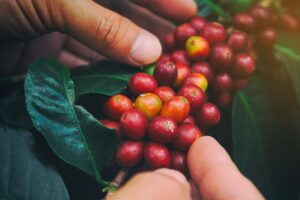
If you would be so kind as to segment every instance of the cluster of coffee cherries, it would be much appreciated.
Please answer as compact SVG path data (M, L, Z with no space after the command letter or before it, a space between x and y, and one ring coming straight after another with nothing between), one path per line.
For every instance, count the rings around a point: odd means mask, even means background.
M150 70L134 74L129 81L128 86L129 95L119 94L110 97L104 105L103 112L107 118L99 121L106 126L116 130L121 141L116 156L116 160L119 165L126 168L130 168L144 162L149 169L155 169L164 167L175 169L187 174L186 153L193 142L203 135L205 131L219 123L221 116L219 108L226 106L230 103L233 92L244 88L247 84L249 78L255 69L255 64L252 58L247 53L249 49L249 40L246 34L240 31L233 31L228 34L222 24L207 22L203 17L195 17L189 22L182 24L177 29L166 37L166 44L167 50Z
M300 26L298 20L292 15L288 13L283 14L279 14L275 12L268 8L258 5L256 5L247 12L242 12L235 15L233 19L233 26L237 29L244 31L249 34L251 34L254 36L253 39L256 44L262 47L268 48L272 48L277 41L277 29L295 32L300 30Z

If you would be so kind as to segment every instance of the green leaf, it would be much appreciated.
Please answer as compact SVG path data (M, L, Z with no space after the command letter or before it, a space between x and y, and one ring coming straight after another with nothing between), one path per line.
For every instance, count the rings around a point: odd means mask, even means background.
M197 2L198 6L205 5L210 8L212 12L213 12L219 17L221 22L226 22L230 21L230 17L231 18L229 14L220 6L212 0L197 0Z
M98 183L104 185L108 184L100 177L100 172L104 166L112 159L116 150L118 142L115 131L106 128L99 123L93 116L80 106L74 104L75 95L73 82L70 78L69 70L57 62L40 59L34 62L30 67L25 80L25 93L27 109L31 117L33 123L36 129L43 134L52 150L62 159L68 163L78 168L95 177Z
M39 200L43 199L52 200L68 200L69 196L62 178L50 162L48 157L41 150L30 132L20 129L13 129L0 124L0 158L1 162L0 169L0 199L17 200Z
M236 12L241 12L246 11L252 7L255 2L254 0L232 0L233 11L234 10Z
M96 65L91 68L87 69L80 69L72 72L72 78L74 82L75 86L75 90L76 98L80 97L82 95L90 93L95 93L104 95L111 96L118 93L123 93L125 90L128 82L131 76L138 71L138 70L128 66L117 63L115 63L108 61L102 61Z

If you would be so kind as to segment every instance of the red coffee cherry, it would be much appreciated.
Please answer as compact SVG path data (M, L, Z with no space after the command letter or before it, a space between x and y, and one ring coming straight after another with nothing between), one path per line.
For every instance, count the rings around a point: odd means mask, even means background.
M216 44L212 49L210 55L210 62L215 70L221 72L227 71L230 66L232 65L233 59L233 53L231 49L228 45L224 44Z
M248 33L254 32L255 28L255 24L254 19L250 14L244 13L239 13L235 15L233 21L233 26L237 29L244 31Z
M213 97L213 102L218 106L222 108L228 107L230 104L232 100L232 94L228 92L226 93L218 94L214 96Z
M207 22L208 21L204 18L200 16L197 16L193 18L192 19L190 22L190 25L196 30L197 34L200 34L202 30L202 29Z
M233 91L238 91L243 89L246 88L249 82L249 81L248 77L247 79L237 79L233 80Z
M269 10L268 9L258 5L254 7L250 10L250 13L253 18L254 19L256 28L262 28L268 26L269 21L270 23L270 18L271 14Z
M195 124L195 120L193 116L188 116L188 118L187 116L183 122L184 123Z
M257 43L258 44L265 47L270 48L271 48L276 44L277 40L277 31L272 28L268 28L266 29L261 31L257 33L255 38Z
M300 27L299 21L292 15L288 13L284 13L286 14L281 15L279 19L279 26L284 29L290 31L298 31Z
M125 112L122 116L120 122L120 128L123 134L130 138L131 139L138 140L144 138L145 134L146 134L146 130L148 123L147 117L140 111L136 109L132 109L132 110Z
M207 102L202 105L202 107L196 111L195 116L196 123L199 127L204 128L209 128L214 126L219 123L221 116L220 112L216 105Z
M221 24L214 22L212 23L206 23L204 27L203 27L200 35L206 39L212 45L217 43L221 43L224 42L226 36L226 32L224 28Z
M116 154L116 159L119 165L120 165L123 167L132 167L137 164L142 160L143 156L144 146L143 142L139 141L126 140L121 146L120 146Z
M174 84L174 87L177 88L181 86L182 84L186 79L190 73L191 73L190 68L189 66L183 63L176 63L175 66L176 64L177 72L177 76L176 80Z
M174 169L181 172L186 175L188 174L187 159L185 154L181 152L174 150L172 151L171 152L171 163L170 168L173 169Z
M192 124L188 123L184 123L179 126L178 131L175 138L172 143L172 146L176 149L181 151L185 151L188 150L192 143L201 136L203 135L203 134L198 127Z
M147 144L146 145L144 151L144 158L145 162L150 169L167 168L170 166L171 162L171 155L168 149L168 148L161 144L150 142Z
M204 75L209 83L213 80L214 76L214 71L211 66L208 62L202 61L203 62L198 62L192 65L191 70L194 73L199 73Z
M194 35L196 35L196 30L188 23L184 23L176 28L175 33L175 40L178 47L183 48L184 48L186 42L188 38Z
M104 105L104 106L103 110L105 115L111 119L118 121L119 121L123 113L133 108L133 104L131 100L127 97L121 94L117 94L109 98Z
M167 86L163 86L156 88L156 90L154 91L154 95L155 93L162 101L164 103L170 99L175 96L175 93L173 89Z
M176 122L172 119L167 117L158 116L153 119L152 120L149 125L147 129L147 134L150 140L158 143L165 144L169 143L174 139L177 132L177 126Z
M182 63L188 65L189 65L190 62L188 58L187 57L185 50L178 50L174 51L171 55L171 61L175 63Z
M191 107L191 110L194 110L200 107L206 100L206 94L198 87L194 85L183 85L178 92L178 95L181 96L185 97L189 102Z
M173 33L170 33L166 35L165 40L165 45L168 52L171 52L175 50L176 48L175 38Z
M159 85L168 85L168 86L172 85L175 81L177 77L177 69L174 63L170 61L166 60L158 63L157 64L154 71L154 78L158 81Z
M149 120L159 115L160 112L162 107L162 102L160 98L156 95L152 93L144 93L146 94L142 94L136 99L135 104L135 108L139 110L144 113Z
M214 80L212 84L212 88L214 92L219 94L222 93L227 92L231 92L233 85L233 81L231 77L228 73L221 73L223 74L218 74L216 75Z
M191 73L191 75L190 73L183 84L184 85L194 85L198 87L203 91L205 92L208 86L208 82L206 78L203 74L197 73Z
M242 53L241 54L237 54L234 58L234 62L231 69L231 74L233 77L241 79L250 77L254 71L255 69L255 64L253 60L249 55Z
M140 94L152 92L158 87L158 84L154 77L148 74L144 73L137 73L133 75L129 81L128 88L129 86L129 90L134 97L136 97L140 95Z
M235 31L230 34L228 39L227 42L228 46L236 53L238 53L246 51L248 46L248 38L246 33L239 31Z
M123 135L122 134L121 132L119 123L115 121L108 119L100 119L99 122L104 126L110 129L112 129L116 130L117 135L118 139L121 139Z

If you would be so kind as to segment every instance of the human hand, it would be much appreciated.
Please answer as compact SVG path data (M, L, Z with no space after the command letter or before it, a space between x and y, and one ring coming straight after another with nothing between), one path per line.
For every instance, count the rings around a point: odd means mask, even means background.
M156 60L161 52L161 46L158 39L155 35L161 37L172 30L172 25L163 19L153 15L142 7L149 8L152 12L160 15L173 21L181 21L192 17L196 12L196 5L193 0L171 0L161 1L139 0L102 0L95 1L89 0L9 0L1 2L0 11L0 63L2 67L0 69L0 75L13 75L17 70L24 72L29 64L37 57L44 57L52 59L58 59L65 64L69 66L87 64L91 61L99 60L102 55L111 59L135 65L142 65L150 63ZM153 30L154 35L144 29L144 28ZM134 21L127 20L127 17Z
M166 200L170 199L175 200L183 200L187 199L202 200L260 200L264 199L263 197L251 182L240 173L224 149L212 138L208 136L204 136L195 141L188 153L188 163L189 169L193 183L196 185L199 193L191 192L191 187L184 176L180 173L176 171L168 169L160 169L153 172L148 172L139 174L134 177L124 186L117 192L109 197L109 200L120 200L124 199L139 200Z

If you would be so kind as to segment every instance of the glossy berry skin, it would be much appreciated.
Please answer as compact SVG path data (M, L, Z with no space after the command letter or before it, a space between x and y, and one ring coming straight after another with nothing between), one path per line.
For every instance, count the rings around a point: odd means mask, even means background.
M185 151L188 150L192 143L197 139L203 135L203 134L199 128L195 125L188 123L184 123L179 126L178 131L175 138L172 143L172 146L176 149L181 151Z
M132 167L140 162L142 159L143 158L144 146L143 142L139 141L126 140L119 148L116 154L116 159L119 165L120 165L123 167Z
M151 141L159 143L164 144L170 143L175 137L178 128L176 123L173 119L166 117L159 116L154 118L153 118L149 125L147 129L147 134L149 138Z
M200 34L204 26L207 22L208 21L204 18L200 16L195 16L197 17L192 18L190 22L190 25L195 29L197 34Z
M171 152L171 163L170 168L179 171L184 174L187 175L188 171L187 162L187 158L185 154L179 151L174 150L172 151Z
M121 139L123 135L122 134L121 132L119 123L115 121L108 119L100 119L99 122L104 126L110 129L112 129L116 130L117 135L118 139Z
M273 47L276 44L277 40L277 31L272 28L268 28L266 29L261 31L256 34L255 37L257 44L264 47L269 48Z
M175 88L179 88L183 83L186 79L187 77L191 72L190 67L187 65L183 63L176 63L175 66L176 64L177 72L177 77L175 81L174 86Z
M132 109L132 110L125 112L122 116L120 122L120 128L122 132L122 134L126 135L128 138L136 140L140 140L140 139L144 138L145 134L146 134L146 130L148 123L147 117L141 111L136 109Z
M188 38L194 35L196 35L196 30L188 23L184 23L176 28L175 33L175 37L176 45L181 48L183 48L184 47L186 42Z
M189 65L190 62L188 58L187 57L185 50L177 50L172 53L170 58L172 62L177 63L183 63Z
M208 82L205 76L199 73L193 73L189 74L184 83L184 85L194 85L198 87L203 91L205 92L208 86Z
M119 121L123 113L133 108L133 104L131 100L127 97L121 94L117 94L109 98L104 105L104 109L103 110L106 116L113 120L118 121Z
M214 71L211 66L208 62L202 61L203 62L198 62L193 65L192 64L191 71L194 73L199 73L205 76L206 78L209 83L213 80L214 76Z
M175 93L173 89L167 86L163 86L156 88L156 90L154 91L154 95L155 93L158 97L159 95L159 97L164 104L167 100L168 100L175 96Z
M181 96L175 96L169 100L163 105L160 115L164 117L168 117L173 119L175 122L179 124L180 123L189 115L190 111L190 105L187 99Z
M255 23L254 19L250 14L244 13L239 13L235 15L233 21L233 26L237 29L244 31L248 33L254 32L255 28Z
M206 23L204 27L203 27L200 35L206 39L211 45L213 45L217 43L220 43L224 42L226 36L226 32L224 28L221 24L214 22L212 23Z
M244 79L242 78L247 78L251 76L255 69L255 64L253 60L249 55L241 53L242 54L237 54L234 58L234 62L231 69L231 75L235 78Z
M193 36L189 38L188 39L185 46L187 57L192 60L197 61L205 59L209 54L210 50L210 46L208 42L205 38L198 36Z
M233 59L233 52L230 47L226 44L217 44L213 46L213 47L210 54L210 62L215 70L221 72L227 71L230 66L232 65Z
M177 95L185 97L189 102L191 107L191 109L192 111L200 107L206 100L206 94L198 87L194 85L185 85L181 87L177 94Z
M232 100L232 94L228 92L229 93L224 93L215 95L213 98L213 102L218 106L222 108L228 107L230 104Z
M235 91L235 92L246 88L249 82L249 81L248 77L247 79L235 79L233 82L233 91Z
M144 158L145 162L150 169L167 168L170 166L171 162L171 155L167 147L164 146L164 145L152 142L150 142L145 146L144 151Z
M267 26L270 21L271 14L269 10L261 6L254 6L250 11L250 13L253 18L254 19L256 28L262 28L266 26Z
M170 61L166 60L163 61L159 62L158 62L155 68L154 73L154 77L160 85L172 85L175 81L177 77L177 69L174 63Z
M170 33L166 35L165 40L165 45L168 52L170 52L176 49L176 47L175 38L173 33Z
M232 49L232 51L236 53L240 53L246 51L248 44L248 39L247 35L243 32L239 31L233 31L229 36L227 42L228 46Z
M132 95L136 97L140 95L140 94L152 92L158 87L158 84L154 77L148 74L144 73L136 73L130 78L128 86L130 91Z
M220 93L229 92L232 90L233 85L233 81L231 77L228 73L221 73L223 74L218 74L216 75L214 80L212 84L212 88L214 92L220 94Z
M208 103L204 103L200 109L196 111L195 116L196 124L201 128L209 128L219 123L221 116L220 112L216 105L211 103L210 103L206 102Z
M184 123L195 124L195 120L193 116L188 116L188 118L187 116L183 122Z
M162 107L162 102L160 98L156 95L152 93L144 93L146 94L142 94L136 99L135 104L135 108L143 112L149 120L159 115L160 112Z

